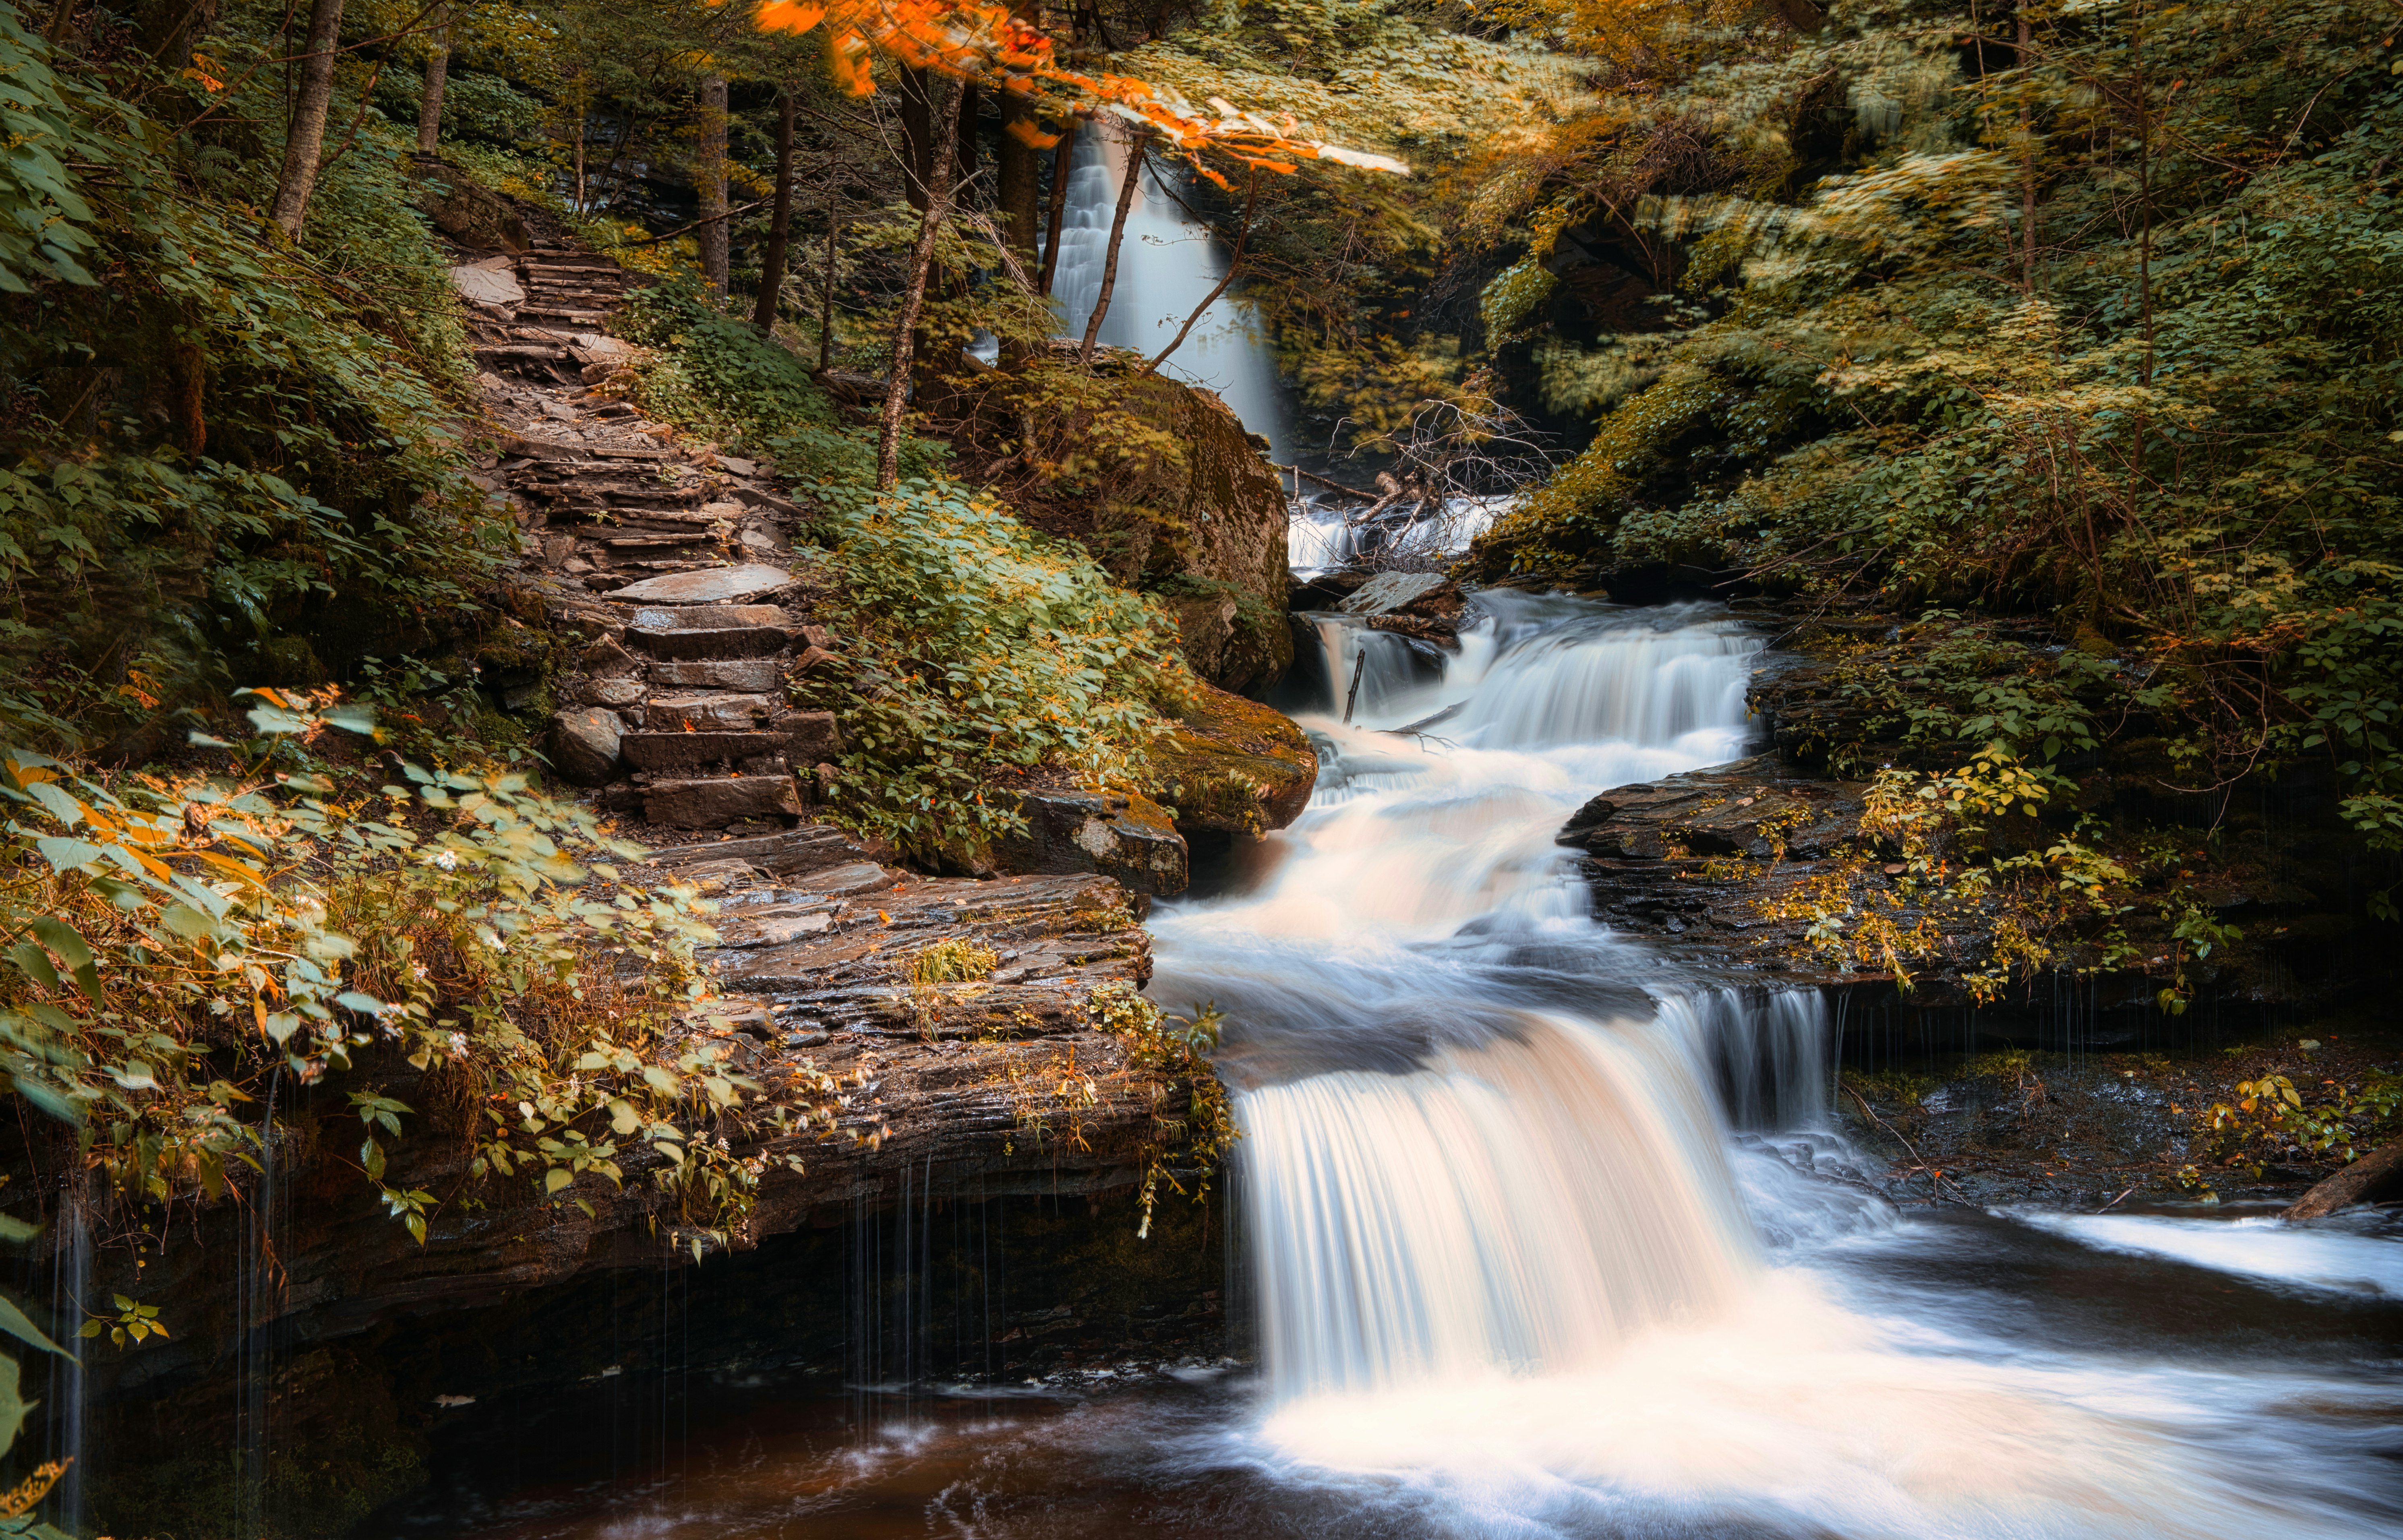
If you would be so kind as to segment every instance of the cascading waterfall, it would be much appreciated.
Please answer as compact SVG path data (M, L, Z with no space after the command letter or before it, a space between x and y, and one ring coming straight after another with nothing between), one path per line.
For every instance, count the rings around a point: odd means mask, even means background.
M1168 343L1225 274L1227 258L1212 231L1179 209L1159 162L1152 161L1136 190L1121 242L1112 298L1097 341L1155 354ZM1289 465L1285 413L1271 355L1253 336L1248 311L1232 293L1218 297L1160 371L1215 392L1249 430L1269 438L1273 460ZM1090 126L1080 135L1074 150L1052 292L1064 337L1080 338L1098 301L1119 182L1129 159L1123 143Z
M1782 1254L1893 1231L1895 1212L1867 1190L1830 1114L1834 1045L1819 998L1685 978L1599 927L1553 832L1591 793L1741 755L1752 637L1708 611L1637 612L1496 591L1455 654L1322 617L1324 715L1301 718L1321 749L1321 785L1307 813L1256 852L1247 892L1171 907L1154 919L1161 1003L1218 1006L1229 1024L1218 1062L1246 1137L1238 1149L1269 1397L1255 1434L1263 1464L1293 1481L1410 1494L1398 1533L2034 1537L2239 1537L2273 1523L2285 1533L2355 1535L2373 1465L2278 1484L2217 1450L2228 1406L2258 1404L2239 1375L2155 1368L2133 1401L2121 1380L1856 1314Z

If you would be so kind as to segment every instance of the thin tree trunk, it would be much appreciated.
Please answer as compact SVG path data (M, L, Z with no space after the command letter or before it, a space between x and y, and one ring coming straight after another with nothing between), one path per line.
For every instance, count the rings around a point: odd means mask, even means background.
M1257 167L1253 167L1247 179L1246 199L1238 236L1226 271L1216 284L1188 316L1174 338L1133 377L1138 380L1153 374L1188 336L1202 315L1231 284L1240 269L1251 227L1257 185Z
M957 163L954 170L954 181L964 182L975 175L979 168L980 156L979 94L976 83L971 79L959 82L958 107L955 125Z
M1003 90L999 96L1001 128L996 149L997 201L1007 243L1019 253L1021 268L1035 271L1038 219L1039 165L1036 148L1019 136L1035 129L1035 112L1031 101L1021 93ZM1011 8L1020 18L1031 21L1029 0L1015 0Z
M291 237L298 239L315 186L333 86L335 59L344 0L313 0L307 44L276 190L271 210L272 220Z
M891 373L882 415L878 464L878 487L887 493L897 488L899 446L903 415L909 390L912 350L940 227L950 201L953 134L935 135L934 159L925 186L926 199L912 256L909 285L895 327ZM931 108L949 105L938 100L928 104ZM938 114L930 116L930 121L944 121Z
M1060 140L1055 151L1052 182L1044 251L1038 287L1039 296L1047 299L1050 296L1060 251L1068 183L1073 168L1073 151L1081 129L1081 121L1073 118L1063 125Z
M700 91L700 140L696 181L703 223L697 233L704 282L715 297L722 300L728 293L730 254L726 167L728 138L728 82L722 75L711 75L703 78Z
M839 202L830 190L828 199L826 252L826 266L822 294L821 326L817 369L822 374L830 368L835 331L835 298L839 256L839 243L841 221Z
M754 320L762 330L773 330L785 271L791 215L796 109L793 90L788 82L779 90L779 112L776 145L777 161L774 202L770 234L764 254L759 291Z
M575 210L579 215L589 212L586 177L586 157L590 104L585 93L583 81L579 71L573 96L576 114L574 161L575 189Z
M900 71L898 93L903 143L905 195L911 208L924 212L927 205L927 189L931 176L933 116L930 102L932 76L923 68L905 66Z
M2036 187L2030 95L2032 83L2028 77L2032 47L2031 26L2027 15L2027 0L2019 0L2017 19L2018 63L2021 74L2018 123L2022 145L2022 188L2023 284L2031 299L2035 297L2037 240Z
M1137 136L1132 145L1124 177L1119 187L1106 246L1104 271L1096 302L1085 326L1079 361L1089 368L1092 362L1100 330L1112 298L1118 258L1125 224L1145 164L1146 140Z
M432 35L418 127L418 153L431 157L438 149L450 50L448 29L451 9L446 4L436 10L439 24Z

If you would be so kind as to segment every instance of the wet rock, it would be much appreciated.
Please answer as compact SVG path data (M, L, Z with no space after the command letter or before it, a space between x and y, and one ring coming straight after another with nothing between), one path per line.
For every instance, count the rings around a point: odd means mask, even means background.
M1172 810L1178 831L1188 836L1202 832L1255 836L1290 825L1307 806L1319 769L1315 754L1299 727L1273 709L1203 684L1183 709L1171 736L1150 748L1154 797Z
M600 786L615 777L625 729L623 721L615 711L598 708L558 712L552 719L551 760L562 775L578 785Z
M1165 807L1141 796L1059 791L1023 792L1019 806L1029 825L1024 833L995 843L994 861L1005 871L1034 874L1097 873L1117 879L1132 893L1165 897L1182 892L1188 882L1187 848Z
M1447 584L1441 575L1390 572L1375 576L1340 602L1340 610L1362 617L1393 614Z

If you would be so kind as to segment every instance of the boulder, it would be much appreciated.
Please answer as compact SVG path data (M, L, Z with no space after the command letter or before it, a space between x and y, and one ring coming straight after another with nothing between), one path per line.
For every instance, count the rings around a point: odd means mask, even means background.
M531 239L523 219L515 207L460 170L422 158L412 163L414 173L422 184L418 202L439 231L462 246L477 250L521 253L530 248Z
M1019 808L1028 825L1023 833L995 843L993 855L1001 871L1051 875L1090 872L1112 877L1132 893L1165 897L1184 891L1188 881L1188 852L1168 811L1144 796L1049 790L1022 793Z
M555 768L569 781L584 786L599 786L614 779L626 727L618 713L598 707L558 712L552 719L550 757Z
M759 775L717 779L655 781L644 789L645 818L650 823L671 827L720 827L746 819L774 816L799 817L804 811L798 790L790 775Z
M1177 830L1189 837L1202 832L1256 836L1290 825L1308 804L1319 770L1316 755L1299 728L1275 710L1207 685L1200 685L1183 709L1171 736L1150 747L1151 794L1172 810Z

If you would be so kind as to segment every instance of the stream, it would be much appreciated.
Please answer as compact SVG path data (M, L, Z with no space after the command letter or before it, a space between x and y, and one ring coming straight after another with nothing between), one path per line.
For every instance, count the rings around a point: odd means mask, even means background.
M437 1468L437 1493L383 1524L384 1533L501 1537L1118 1536L2075 1537L2372 1536L2403 1526L2403 1231L2378 1218L2303 1226L2199 1208L2097 1216L1896 1209L1868 1186L1884 1162L1848 1146L1830 1113L1835 1050L1818 998L1675 975L1596 924L1555 830L1595 790L1740 756L1754 637L1710 609L1618 610L1580 600L1491 592L1454 656L1322 617L1320 679L1336 706L1302 719L1322 746L1322 781L1301 821L1254 847L1216 892L1154 914L1162 1006L1217 1005L1229 1022L1220 1061L1243 1128L1235 1204L1259 1357L1002 1386L916 1386L869 1399L832 1376L727 1375L702 1388L640 1476L486 1438Z

